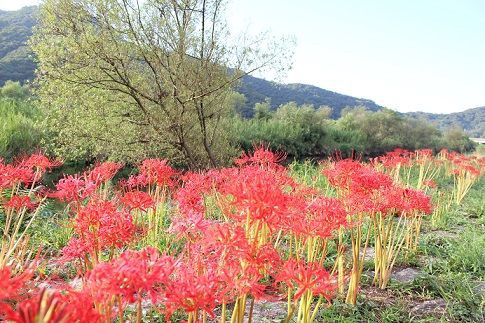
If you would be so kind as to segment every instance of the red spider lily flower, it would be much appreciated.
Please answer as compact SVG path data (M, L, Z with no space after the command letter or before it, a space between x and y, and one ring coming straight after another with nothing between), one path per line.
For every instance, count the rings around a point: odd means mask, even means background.
M93 301L90 297L83 293L74 292L62 293L55 291L43 290L32 298L20 302L17 306L16 311L9 313L5 318L10 321L24 323L45 322L101 322L101 315L95 310Z
M32 202L29 196L23 196L15 195L11 197L9 201L4 204L4 208L9 209L13 209L18 211L24 208L30 210L37 208L37 204Z
M15 167L11 165L5 165L0 162L0 190L5 188L9 188L19 183L27 184L33 182L35 175L31 168L23 167L19 166Z
M34 169L39 172L44 172L53 168L58 167L62 165L62 161L58 160L51 160L46 156L40 153L36 153L38 154L33 154L20 162L20 164L24 167L30 168Z
M480 176L480 170L468 163L464 165L463 164L462 169L466 172L467 172L473 176Z
M77 202L86 198L91 195L95 193L96 189L96 185L94 182L86 180L76 176L70 175L58 181L56 185L56 191L50 194L51 197L57 198L63 201L68 202Z
M289 217L286 225L287 229L297 235L305 237L316 237L327 238L332 236L334 232L340 228L348 225L347 218L347 214L340 200L332 198L322 197L318 197L309 201L306 201L306 205L301 208L299 213L295 213L295 217Z
M430 149L420 149L415 151L416 158L426 159L430 159L433 155L433 151Z
M335 162L330 168L325 168L322 172L327 178L329 180L330 184L342 190L348 190L350 184L352 180L354 174L360 172L364 165L357 161L350 159L346 159Z
M109 162L105 162L95 166L90 172L88 172L86 176L87 180L94 182L98 184L106 182L112 179L116 174L123 166L123 163Z
M217 276L212 272L200 272L182 263L176 268L173 274L173 282L167 286L165 307L167 319L178 309L182 309L189 313L194 313L198 311L202 311L207 313L214 318L214 310L217 304L217 299L218 291L220 287Z
M120 186L126 189L127 190L132 190L136 188L141 188L147 186L149 182L148 177L142 174L137 174L139 175L132 175L126 180L122 180L119 182Z
M153 159L147 159L142 162L140 169L140 174L146 177L149 184L156 184L159 186L173 186L174 183L173 178L177 173L173 168L169 166L167 160Z
M290 259L285 262L280 272L276 277L276 281L286 283L289 288L296 288L296 292L293 299L297 300L307 291L311 291L314 296L319 295L324 296L328 301L332 297L333 293L337 287L336 280L323 268L316 262L305 263L301 260Z
M173 272L176 264L176 260L169 256L160 255L159 251L154 248L148 247L140 251L127 251L123 253L117 258L108 263L100 263L87 274L87 279L86 290L99 302L110 300L113 295L121 295L126 303L133 303L142 297L147 296L151 298L152 302L156 302L159 297L163 298L164 291L159 289L160 287L169 284L169 279Z
M257 268L251 266L250 264L242 266L240 262L236 261L231 262L226 262L226 266L221 269L222 274L218 277L223 283L221 293L222 297L227 301L246 295L251 295L256 299L263 299L267 296L265 293L267 286L260 281L265 277Z
M173 217L169 232L176 235L177 239L185 237L192 241L197 238L202 236L213 222L205 219L203 213L190 211L188 213Z
M101 250L110 247L121 247L133 239L136 229L130 214L118 211L116 205L111 201L104 201L92 200L85 206L80 209L74 221L74 230L83 240L98 246Z
M135 209L139 209L140 210L145 211L150 208L153 208L155 203L153 199L148 193L141 191L130 191L132 192L128 192L121 198L121 202L131 210Z
M93 246L91 242L84 239L75 238L71 238L68 242L66 246L61 250L61 257L56 261L60 264L63 265L71 261L79 259L83 259L92 249L93 251Z
M288 183L294 183L285 174L257 167L245 167L230 181L221 184L220 192L227 196L228 203L234 208L234 212L226 215L238 221L245 221L249 218L252 223L256 221L261 221L269 226L269 229L279 227L285 217L289 216L294 200L290 193L292 188Z
M22 287L24 287L25 283L29 281L32 276L32 272L29 270L25 271L18 275L13 275L10 267L6 266L7 267L0 268L0 301L17 298L19 296L19 292Z
M205 246L210 246L215 249L222 250L228 256L240 258L245 258L250 247L244 229L240 226L229 223L214 223L205 231L204 240L200 243Z
M370 194L374 191L379 190L385 190L393 186L393 182L392 178L388 175L367 167L365 167L356 172L352 175L350 180L349 187L352 194L359 192Z
M235 160L235 165L242 166L248 164L252 164L264 166L274 166L282 161L286 158L286 154L282 152L278 152L274 153L267 148L262 145L254 147L254 151L252 155L250 155L244 152L239 158Z
M384 167L389 168L394 168L400 165L401 166L406 166L410 164L411 162L411 152L408 151L403 149L397 148L394 151L386 153L386 155L377 158L377 161L383 164Z
M237 175L238 171L235 169L223 169L221 170L212 170L202 173L189 172L180 177L183 182L182 187L177 190L174 195L175 200L178 202L178 206L181 212L185 214L194 213L201 213L205 212L205 197L207 196L214 195L220 184L227 181Z
M432 209L431 198L422 191L413 189L403 189L401 197L402 198L401 207L402 212L410 212L415 211L420 212L426 214L432 214Z
M12 301L18 301L21 297L23 293L21 291L25 286L32 276L32 273L29 269L17 275L13 275L10 267L6 266L7 267L0 268L0 320L2 316L6 319L16 316L13 310L11 305Z

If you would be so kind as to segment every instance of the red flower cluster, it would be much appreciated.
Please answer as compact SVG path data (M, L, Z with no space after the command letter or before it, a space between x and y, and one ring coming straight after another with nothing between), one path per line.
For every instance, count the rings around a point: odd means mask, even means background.
M107 201L92 199L87 205L80 208L74 220L74 231L79 238L74 238L63 251L63 260L67 261L73 258L82 258L85 256L84 252L88 251L96 261L99 254L102 250L122 247L128 243L133 239L136 229L130 214L122 211L118 211L117 207L113 201Z
M167 256L161 256L158 250L150 247L139 251L127 251L123 253L117 258L107 263L100 263L92 270L87 275L86 289L92 295L97 302L107 302L111 300L113 296L120 295L125 303L133 303L146 296L150 297L153 303L163 299L159 292L167 285L175 267L176 262L174 258Z
M13 209L19 211L25 208L25 209L30 210L34 209L37 207L37 203L32 202L30 197L28 196L24 196L14 195L4 204L4 208L7 209Z
M310 291L313 296L323 296L329 301L334 291L337 287L336 280L319 264L314 262L306 263L300 260L290 259L284 263L282 269L276 278L276 282L284 282L291 288L297 288L294 297L297 301L305 292Z
M136 209L140 210L145 211L150 208L154 207L155 202L153 198L148 193L141 191L131 191L126 193L121 199L121 202L131 210Z

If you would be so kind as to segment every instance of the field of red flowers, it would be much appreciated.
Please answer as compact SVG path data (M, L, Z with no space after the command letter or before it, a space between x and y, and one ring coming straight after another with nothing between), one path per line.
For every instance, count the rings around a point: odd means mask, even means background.
M349 159L323 160L312 174L298 174L279 164L284 156L259 147L253 154L241 156L232 168L216 169L203 172L179 172L171 167L166 160L148 159L139 164L138 172L125 179L113 180L123 165L111 162L102 163L81 174L65 176L51 190L42 185L44 174L62 163L36 153L12 164L0 163L0 226L3 233L0 252L0 320L19 322L140 322L150 320L154 312L166 321L208 322L252 322L255 301L286 303L286 322L312 322L337 299L356 306L368 249L373 249L373 284L380 289L387 289L395 262L412 253L418 247L423 220L437 224L449 208L462 202L472 186L484 172L485 159L443 151L436 156L426 149L414 152L398 150L365 163ZM31 244L30 236L46 205L54 200L63 208L69 219L63 229L70 239L59 251ZM441 188L440 181L448 179L452 187Z

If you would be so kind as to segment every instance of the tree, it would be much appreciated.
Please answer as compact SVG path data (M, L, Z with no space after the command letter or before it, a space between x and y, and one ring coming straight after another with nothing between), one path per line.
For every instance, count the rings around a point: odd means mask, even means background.
M46 0L41 9L40 22L32 40L32 46L39 60L39 96L43 106L54 116L77 118L80 112L94 130L87 132L75 127L75 122L66 122L67 131L83 133L88 144L96 144L97 138L90 138L91 134L101 133L103 123L116 128L109 131L125 133L137 150L142 145L157 146L156 152L184 160L189 167L197 168L223 164L230 145L221 128L223 118L230 113L227 104L237 82L244 75L269 66L285 67L289 52L274 47L262 51L267 38L261 37L248 44L241 40L232 45L222 17L225 4L223 0L81 0ZM124 140L104 136L107 145Z
M267 120L271 118L271 102L269 98L266 98L264 102L260 102L255 104L254 109L254 118L258 119Z
M20 84L20 82L16 82L8 80L5 83L0 89L0 97L2 97L17 100L24 100L28 98L29 96L29 91L27 87Z

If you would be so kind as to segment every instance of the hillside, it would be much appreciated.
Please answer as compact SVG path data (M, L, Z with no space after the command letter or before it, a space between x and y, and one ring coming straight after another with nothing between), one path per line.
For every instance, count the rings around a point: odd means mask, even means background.
M25 7L17 11L0 11L0 87L5 81L10 80L25 82L27 80L31 80L34 76L35 64L32 58L32 54L26 44L32 33L32 27L36 24L37 7L33 6L29 7Z
M317 107L324 105L329 106L333 109L332 118L338 118L342 109L346 107L363 106L372 111L380 110L382 107L370 100L357 98L341 94L310 85L302 84L284 84L267 81L263 79L251 76L245 76L243 79L238 91L246 96L247 101L244 116L252 116L252 109L257 102L261 102L268 98L270 99L272 108L276 108L282 104L293 101L300 105L305 104L311 104Z
M445 129L457 126L462 128L471 137L485 138L485 106L477 108L469 109L461 112L446 114L436 114L421 112L415 112L407 113L406 115L416 118L423 119L437 125L439 129L445 130Z

